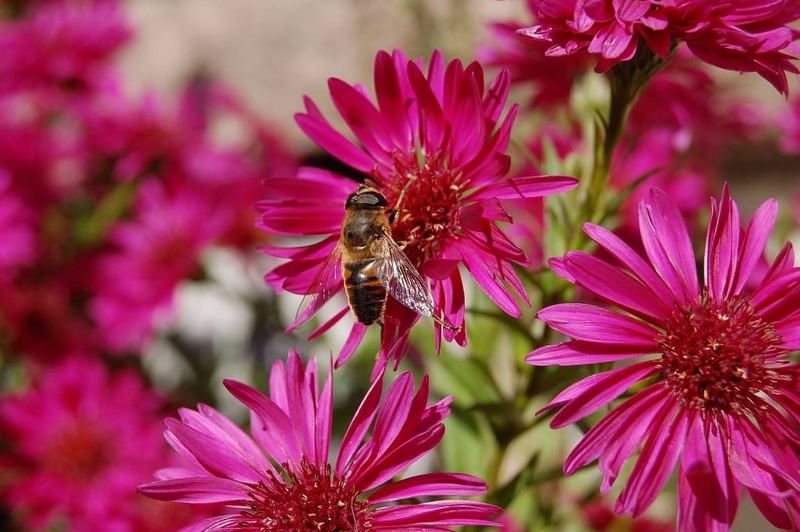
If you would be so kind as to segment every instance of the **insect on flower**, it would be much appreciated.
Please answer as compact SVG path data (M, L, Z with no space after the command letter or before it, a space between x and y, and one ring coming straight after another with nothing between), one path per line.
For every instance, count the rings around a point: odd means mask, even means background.
M401 205L405 189L401 193L396 208L390 210L385 196L377 190L362 184L345 202L345 212L339 242L324 263L299 307L296 322L303 322L338 290L343 282L349 306L357 321L365 325L370 325L377 322L382 326L387 297L390 296L406 307L424 316L432 318L443 327L457 332L457 327L450 326L434 314L433 298L426 282L402 250L402 246L392 239L391 224Z

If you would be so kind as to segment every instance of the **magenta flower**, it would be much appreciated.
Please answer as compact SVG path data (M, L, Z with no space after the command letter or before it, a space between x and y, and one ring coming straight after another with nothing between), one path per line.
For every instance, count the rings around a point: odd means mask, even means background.
M542 176L508 178L509 156L505 154L517 105L500 121L509 88L509 75L504 71L485 90L482 66L454 61L446 66L439 51L433 53L426 74L421 61L410 61L398 50L391 55L380 51L375 60L376 105L371 102L364 89L334 78L329 81L331 96L340 114L358 140L358 145L333 129L310 99L305 99L306 111L295 116L299 127L316 143L361 174L386 197L390 208L395 208L401 191L406 191L391 231L396 242L406 242L405 253L430 284L436 314L459 330L444 330L437 324L437 347L443 333L445 340L466 343L464 291L458 265L463 264L487 294L504 311L513 316L521 315L515 294L530 304L512 264L528 264L523 252L508 239L496 222L512 222L502 206L504 200L537 197L570 189L577 183L573 178ZM260 204L260 227L268 233L293 236L328 235L317 243L294 248L265 247L265 252L289 260L266 275L266 282L299 295L307 293L339 238L346 199L358 186L357 182L319 168L301 168L296 176L266 180L265 200ZM390 298L385 311L382 347L377 370L392 356L399 362L410 329L420 316ZM336 363L346 362L363 336L366 328L357 322ZM341 271L329 283L331 293L342 290ZM317 332L324 331L348 312L345 307Z
M526 357L532 365L581 365L625 361L624 365L589 376L562 391L547 408L559 408L550 425L560 428L600 410L633 386L632 395L602 418L585 436L564 463L568 474L598 458L603 477L601 492L607 492L632 452L643 446L614 510L638 516L651 504L678 462L679 525L682 530L728 529L735 515L741 486L774 526L788 528L800 518L800 490L798 365L788 359L788 352L800 349L799 321L800 269L793 266L792 246L786 245L765 274L754 273L777 215L777 203L770 199L757 210L746 230L741 229L737 207L724 187L721 201L713 201L704 257L705 283L698 281L694 251L677 207L665 193L655 188L639 206L640 234L649 263L611 232L588 223L584 231L620 264L612 264L582 252L570 252L552 265L565 278L617 307L617 311L586 304L559 304L543 309L539 315L548 325L574 340L538 349Z
M780 147L785 153L792 154L800 153L800 99L795 98L788 104L788 108L777 118L777 124L781 133L780 142Z
M0 280L10 277L17 268L31 263L36 258L36 234L33 213L10 188L10 175L0 167Z
M27 530L47 530L65 519L69 530L81 531L100 530L134 531L140 516L136 512L141 500L135 493L135 486L148 478L151 472L167 463L167 450L160 438L157 411L161 405L159 398L149 390L135 373L127 372L111 375L99 360L73 356L48 370L35 386L19 395L5 396L0 403L0 431L3 435L3 474L0 484L1 497Z
M35 89L55 94L59 91L80 91L91 90L110 76L109 59L130 39L131 31L116 0L96 0L88 2L48 2L31 10L30 17L15 21L1 21L0 31L0 91L11 91Z
M796 32L788 26L800 16L800 10L794 2L767 0L744 0L736 2L720 3L700 0L531 0L538 24L520 31L525 35L550 43L547 55L558 56L587 52L598 57L597 71L602 72L621 62L629 61L643 47L666 59L674 47L683 41L696 57L716 67L743 72L756 72L785 94L788 89L786 72L799 72L792 62L796 57L795 42Z
M198 189L185 185L171 191L156 180L148 180L141 188L134 220L118 223L111 232L110 239L117 249L99 259L95 290L96 294L91 310L105 345L113 351L140 348L149 339L158 316L170 310L175 289L180 282L189 277L197 267L201 253L223 231L227 209L214 209L214 198Z
M277 530L446 530L455 525L493 525L500 508L481 502L450 500L397 504L404 499L453 495L468 496L484 493L487 485L473 476L451 473L427 473L392 482L394 478L434 448L443 437L450 397L428 406L428 382L426 377L415 393L412 374L404 373L393 382L381 403L382 378L375 380L354 416L340 444L335 464L329 462L331 435L333 387L330 373L320 393L315 362L311 361L305 368L297 352L291 351L286 365L280 360L273 365L269 383L270 397L238 381L224 381L228 390L251 410L250 437L210 406L198 405L198 410L180 409L180 420L168 418L165 438L191 464L191 468L162 470L155 475L160 479L140 487L141 492L156 499L193 504L220 503L227 506L227 514L198 523L196 529Z
M489 28L493 38L491 45L480 46L477 53L478 57L484 64L508 69L512 83L530 87L533 94L529 104L533 108L555 108L568 104L574 83L580 76L589 71L593 62L590 54L584 52L560 56L547 55L546 51L551 46L547 42L529 38L519 33L519 29L529 25L518 21L494 22ZM530 12L535 12L535 0L528 0L527 4Z

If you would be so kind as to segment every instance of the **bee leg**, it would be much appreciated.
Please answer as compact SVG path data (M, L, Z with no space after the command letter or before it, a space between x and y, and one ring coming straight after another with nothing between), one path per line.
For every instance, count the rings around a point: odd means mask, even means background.
M462 328L453 326L447 323L441 318L435 315L430 316L435 322L448 331L456 333L461 331Z
M405 184L401 190L396 203L393 209L389 215L389 220L390 224L393 224L395 220L397 215L402 209L402 205L406 191L411 183L417 178L409 173L408 180Z

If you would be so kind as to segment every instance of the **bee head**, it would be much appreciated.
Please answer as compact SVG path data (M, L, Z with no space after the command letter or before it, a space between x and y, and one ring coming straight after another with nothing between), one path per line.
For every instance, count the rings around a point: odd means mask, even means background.
M383 194L374 189L362 185L358 190L349 196L345 205L345 209L384 209L387 205L387 201Z

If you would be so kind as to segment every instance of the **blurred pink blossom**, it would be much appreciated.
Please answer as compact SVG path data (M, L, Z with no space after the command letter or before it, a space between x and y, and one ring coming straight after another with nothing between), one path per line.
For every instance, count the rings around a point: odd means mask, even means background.
M82 93L103 82L110 71L109 59L130 39L131 32L119 3L113 0L90 0L85 2L63 1L45 3L32 10L29 17L16 20L0 19L0 91L41 90L56 94L61 91Z
M161 439L160 400L133 371L111 374L101 362L75 355L51 367L35 381L33 387L17 395L5 396L0 404L0 427L4 436L3 460L5 468L0 487L3 498L27 529L44 529L64 522L69 530L80 532L104 530L125 532L143 530L138 526L149 518L138 513L145 508L134 487L148 478L154 470L169 464L169 456Z

